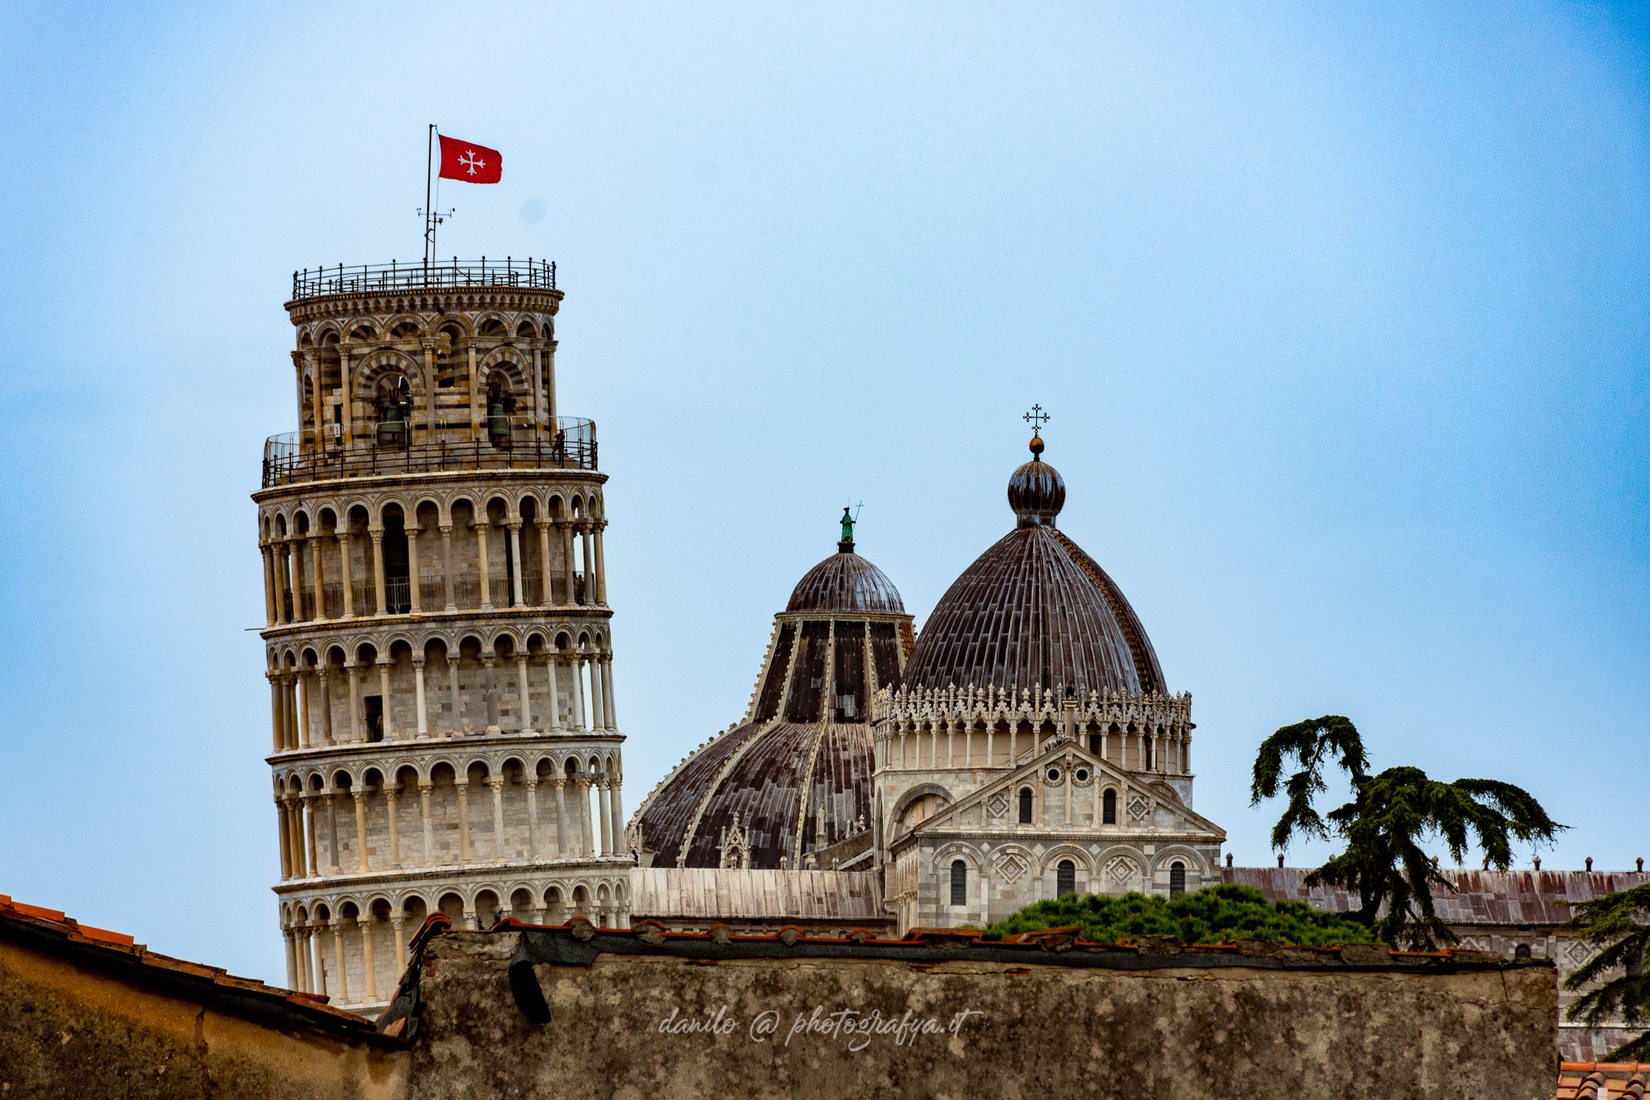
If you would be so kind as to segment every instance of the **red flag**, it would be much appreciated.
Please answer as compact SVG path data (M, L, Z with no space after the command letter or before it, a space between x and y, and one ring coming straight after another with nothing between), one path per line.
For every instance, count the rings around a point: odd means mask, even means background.
M501 155L497 150L444 135L439 135L441 151L439 177L470 183L485 184L499 183L501 176Z

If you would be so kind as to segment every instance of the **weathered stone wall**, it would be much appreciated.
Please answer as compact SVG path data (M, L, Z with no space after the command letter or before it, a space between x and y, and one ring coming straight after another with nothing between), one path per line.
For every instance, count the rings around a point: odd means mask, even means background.
M599 1095L654 1100L705 1095L811 1097L894 1095L951 1097L1150 1096L1155 1100L1286 1095L1293 1098L1477 1096L1551 1098L1556 1069L1552 1035L1556 992L1550 965L1389 956L1379 949L1255 956L1211 951L1153 956L1114 950L909 946L686 942L669 937L651 947L629 933L597 933L585 943L566 932L451 933L430 941L418 987L422 1003L408 1074L410 1095ZM531 1021L539 995L550 1020Z
M122 1098L128 1100L327 1098L373 1100L404 1095L405 1052L340 1039L339 1035L237 1015L196 999L158 992L151 983L137 984L11 943L0 944L0 1097L34 1100Z

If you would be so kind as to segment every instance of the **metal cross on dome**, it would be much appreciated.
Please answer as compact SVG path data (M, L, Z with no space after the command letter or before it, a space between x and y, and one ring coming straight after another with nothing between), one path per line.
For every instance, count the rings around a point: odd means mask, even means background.
M485 160L477 157L474 150L467 150L459 159L459 164L467 170L469 175L473 176L477 174L478 169L485 168L486 164Z
M1040 404L1034 404L1032 410L1024 415L1023 419L1032 425L1034 434L1040 434L1040 427L1051 419L1051 416L1043 411Z

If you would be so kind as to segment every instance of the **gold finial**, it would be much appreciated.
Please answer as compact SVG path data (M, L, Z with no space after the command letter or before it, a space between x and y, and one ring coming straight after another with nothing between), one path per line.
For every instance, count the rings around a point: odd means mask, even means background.
M1040 427L1050 420L1051 416L1043 411L1040 404L1034 404L1032 410L1024 415L1024 419L1033 426L1033 436L1029 444L1029 448L1034 457L1034 461L1040 461L1040 456L1046 446L1040 435Z

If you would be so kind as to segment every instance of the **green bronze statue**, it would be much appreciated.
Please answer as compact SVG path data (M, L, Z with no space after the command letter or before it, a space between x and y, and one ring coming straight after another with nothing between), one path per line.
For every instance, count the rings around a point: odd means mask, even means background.
M855 521L851 514L849 507L845 506L840 520L841 530L841 541L845 543L853 541Z

